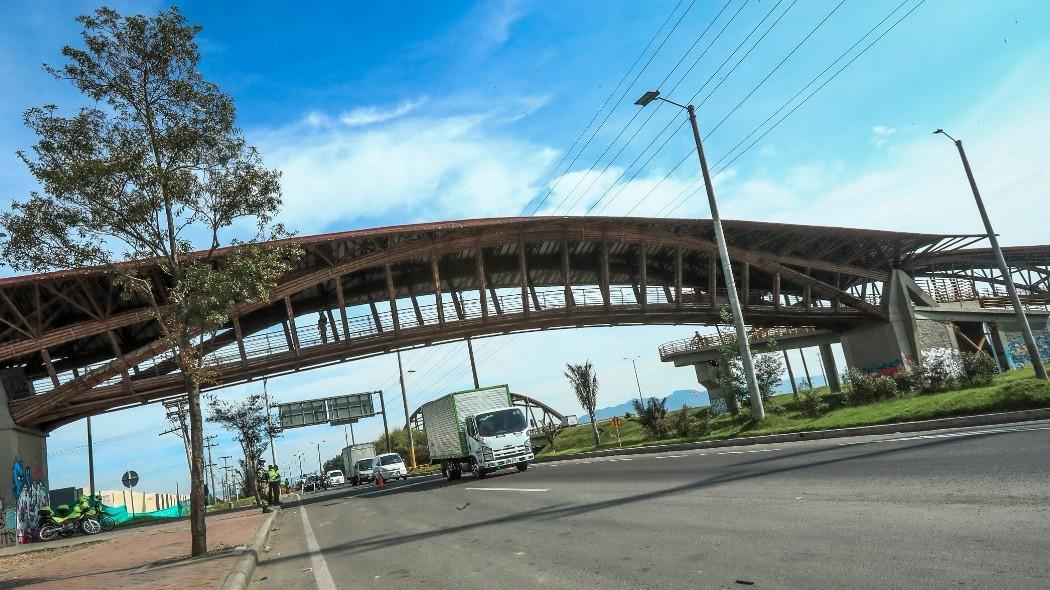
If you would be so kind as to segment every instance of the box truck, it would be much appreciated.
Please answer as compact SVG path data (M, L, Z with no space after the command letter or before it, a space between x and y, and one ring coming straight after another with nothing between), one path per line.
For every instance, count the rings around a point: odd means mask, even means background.
M371 459L376 455L374 442L355 444L344 448L342 452L344 467L344 472L350 480L351 484L355 486L372 480L372 465L363 466L359 466L360 461L366 459Z
M432 463L441 463L443 475L450 480L458 479L465 470L480 478L497 469L514 467L523 472L534 457L527 421L521 409L513 406L508 386L501 385L449 394L423 405L421 411Z

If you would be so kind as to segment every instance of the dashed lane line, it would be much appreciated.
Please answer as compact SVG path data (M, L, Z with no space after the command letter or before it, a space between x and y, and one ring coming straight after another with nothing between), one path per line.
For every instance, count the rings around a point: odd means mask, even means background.
M307 515L307 507L301 505L299 509L304 529L314 580L318 590L337 590L334 582L318 543Z

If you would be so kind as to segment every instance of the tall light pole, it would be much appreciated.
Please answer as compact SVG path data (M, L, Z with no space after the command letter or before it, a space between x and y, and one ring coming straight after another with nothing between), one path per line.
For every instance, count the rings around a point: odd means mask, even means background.
M268 395L267 379L263 380L264 399L267 421L266 428L269 439L272 462L273 465L277 465L274 441L274 424L273 424L270 412L270 403Z
M299 461L300 473L300 478L301 480L304 476L302 464L302 460L305 455L306 454L301 451L295 454Z
M405 380L405 372L403 369L400 350L396 351L400 380L400 384L403 401L406 424L406 430L408 434L409 451L410 459L410 468L416 468L416 458L414 446L414 437L409 418L409 411L407 399ZM414 373L414 370L409 370L408 373Z
M933 134L942 134L954 142L957 148L974 197L998 266L1013 306L1016 318L1026 343L1027 349L1037 378L1044 380L1048 379L1046 371L1041 358L1040 353L1015 287L1010 270L1007 265L983 202L961 141L951 136L942 129L937 129Z
M643 107L655 100L661 100L687 111L691 125L710 208L716 242L723 271L727 294L734 321L737 340L752 409L752 418L758 421L764 420L765 412L759 391L745 325L737 293L730 260L720 219L712 183L693 105L683 105L659 96L659 90L647 92L634 103ZM715 300L715 293L711 293L713 303Z
M645 403L643 399L642 392L640 385L640 382L637 370L636 361L641 356L635 356L633 357L624 357L623 360L627 360L631 362L634 369L634 373L636 380L639 401L641 404L644 409Z

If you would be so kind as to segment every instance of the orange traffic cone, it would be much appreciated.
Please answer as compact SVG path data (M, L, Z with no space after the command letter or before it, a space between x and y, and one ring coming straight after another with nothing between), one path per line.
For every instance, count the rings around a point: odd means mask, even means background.
M383 488L385 484L384 478L383 477L381 473L380 473L379 477L378 475L376 480L378 488Z

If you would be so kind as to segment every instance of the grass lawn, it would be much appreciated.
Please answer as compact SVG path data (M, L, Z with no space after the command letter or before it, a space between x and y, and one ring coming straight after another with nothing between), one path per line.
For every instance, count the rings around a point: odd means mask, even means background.
M704 437L646 440L643 427L635 420L624 420L619 429L623 447L697 441L820 430L912 421L1050 406L1050 384L1036 381L1032 368L1009 372L997 378L993 385L938 393L911 393L892 399L856 407L843 406L841 395L829 393L826 387L817 389L831 409L819 418L808 418L800 415L790 394L774 396L767 405L767 418L761 423L724 414L710 421L711 432ZM556 439L556 453L544 448L540 456L561 455L595 450L591 424L583 424L564 429ZM600 449L617 448L616 429L606 420L598 420L601 433ZM772 406L781 406L784 410L778 414ZM668 413L671 418L678 410Z

